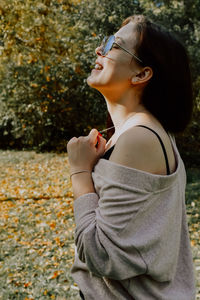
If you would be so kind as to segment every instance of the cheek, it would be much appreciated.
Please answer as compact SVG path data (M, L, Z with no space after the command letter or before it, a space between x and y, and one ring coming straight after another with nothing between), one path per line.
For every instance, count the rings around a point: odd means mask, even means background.
M97 70L93 70L90 76L88 77L87 82L90 86L95 87L99 86L115 87L120 84L120 85L126 83L126 86L131 76L131 75L129 63L128 61L123 59L124 58L116 58L106 57L107 61L105 61L103 70L99 71Z
M109 66L106 68L105 69L105 75L108 80L109 77L111 81L120 82L121 80L121 82L129 80L129 79L131 76L129 68L129 66L126 61L121 61L117 63L116 63L111 66Z

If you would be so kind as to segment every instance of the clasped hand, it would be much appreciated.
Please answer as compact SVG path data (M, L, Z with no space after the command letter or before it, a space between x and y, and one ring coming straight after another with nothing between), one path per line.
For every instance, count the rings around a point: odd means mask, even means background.
M97 129L92 129L89 134L88 136L73 137L67 144L67 146L68 158L70 167L70 171L73 172L81 170L88 170L92 172L93 168L96 164L101 156L103 155L105 151L106 139L105 139L101 136L99 134Z

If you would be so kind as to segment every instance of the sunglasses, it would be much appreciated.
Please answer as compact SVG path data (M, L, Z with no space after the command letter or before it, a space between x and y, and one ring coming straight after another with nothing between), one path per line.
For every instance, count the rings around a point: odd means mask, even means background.
M112 35L108 37L104 37L104 38L101 45L101 51L103 56L106 56L109 51L112 50L114 44L115 44L120 48L132 56L141 63L142 63L142 60L139 58L134 54L130 52L124 48L115 41L115 37L116 36Z

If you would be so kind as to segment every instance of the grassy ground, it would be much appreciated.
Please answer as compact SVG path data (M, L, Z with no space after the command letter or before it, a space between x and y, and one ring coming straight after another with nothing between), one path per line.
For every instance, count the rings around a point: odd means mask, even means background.
M9 300L54 299L61 300L70 299L75 300L79 299L78 294L78 288L74 284L70 275L70 268L73 262L74 250L73 231L74 233L73 204L73 198L69 176L68 162L66 153L58 155L53 153L39 154L32 152L0 151L0 269L0 300ZM197 299L200 299L200 171L196 169L192 169L188 171L188 181L186 194L188 222L197 280Z

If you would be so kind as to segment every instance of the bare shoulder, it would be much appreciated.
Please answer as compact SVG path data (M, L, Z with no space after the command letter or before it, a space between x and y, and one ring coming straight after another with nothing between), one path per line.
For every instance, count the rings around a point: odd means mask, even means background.
M147 172L155 174L166 175L166 164L162 148L160 143L158 139L155 134L148 130L144 128L140 127L132 127L121 134L117 141L114 149L110 157L110 161L132 168L138 169ZM173 152L169 139L168 141L164 139L164 143L169 157L169 162L171 171L174 171L175 167L175 161Z

